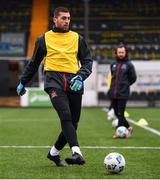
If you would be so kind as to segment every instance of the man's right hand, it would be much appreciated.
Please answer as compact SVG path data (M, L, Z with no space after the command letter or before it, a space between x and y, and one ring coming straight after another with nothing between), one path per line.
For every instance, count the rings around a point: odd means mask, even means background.
M23 96L26 92L26 91L23 84L20 82L17 87L17 93L19 96Z

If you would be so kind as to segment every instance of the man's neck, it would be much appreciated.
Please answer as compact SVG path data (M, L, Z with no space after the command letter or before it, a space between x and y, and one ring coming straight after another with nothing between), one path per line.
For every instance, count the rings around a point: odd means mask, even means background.
M54 25L52 30L55 32L64 33L69 32L69 28L68 30L65 30L55 26Z

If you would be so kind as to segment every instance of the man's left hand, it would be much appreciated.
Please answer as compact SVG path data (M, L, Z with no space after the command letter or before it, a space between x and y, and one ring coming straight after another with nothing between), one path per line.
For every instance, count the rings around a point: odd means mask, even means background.
M70 86L71 90L76 91L78 91L82 89L83 85L83 81L81 76L79 75L77 75L71 79L70 82Z
M24 85L20 82L17 87L17 93L19 96L23 96L26 92Z

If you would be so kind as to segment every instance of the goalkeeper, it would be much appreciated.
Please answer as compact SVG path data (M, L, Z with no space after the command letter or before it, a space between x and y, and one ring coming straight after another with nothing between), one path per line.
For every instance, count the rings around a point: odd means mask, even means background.
M68 143L72 151L72 156L65 159L67 164L84 164L85 160L81 152L78 141L76 131L77 129L81 111L81 103L83 91L83 81L91 74L92 70L92 65L93 61L90 52L89 48L84 39L84 38L77 33L69 29L70 19L70 13L68 9L64 7L57 7L53 14L53 19L54 25L53 29L45 33L37 39L35 46L34 53L32 58L25 68L17 87L17 91L18 95L22 96L25 92L25 86L32 78L37 71L39 66L44 58L44 89L49 95L53 106L57 112L60 119L61 127L62 130L53 146L48 153L47 157L56 164L56 166L62 167L66 165L61 159L59 154L66 144ZM80 68L79 63L81 66Z

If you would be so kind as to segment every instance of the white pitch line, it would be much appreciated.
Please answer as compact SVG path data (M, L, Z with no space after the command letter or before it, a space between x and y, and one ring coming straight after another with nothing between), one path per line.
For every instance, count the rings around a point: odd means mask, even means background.
M138 147L134 146L121 146L123 147L115 146L81 146L82 149L153 149L160 150L160 147L144 147L146 146L142 147L140 147L136 146Z
M137 122L132 119L128 118L126 119L133 124L134 124L150 132L159 136L160 136L160 131L157 130L148 126L139 125ZM107 109L105 108L101 109L106 112L107 112Z
M148 126L145 126L137 124L138 123L133 120L134 119L127 118L127 120L133 124L134 124L148 131L152 132L152 133L157 135L160 136L160 131L157 130Z
M3 145L5 146L0 146L0 148L5 148L3 149L7 148L6 149L8 148L12 148L15 149L13 148L18 149L44 149L53 147L51 146L43 146L45 145L39 146L31 146L33 145L24 146L10 145Z
M160 150L160 147L153 147L143 146L137 147L139 146L135 147L137 146L121 146L123 147L115 146L81 146L82 149L97 149L95 150L102 149L133 149L137 150L136 149L153 150ZM43 145L41 146L30 146L32 145L26 146L21 146L9 145L11 146L7 145L9 146L0 146L0 149L48 149L52 147L53 146L47 146L49 145L45 146ZM70 148L68 147L64 147L68 149Z

